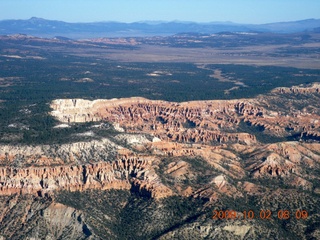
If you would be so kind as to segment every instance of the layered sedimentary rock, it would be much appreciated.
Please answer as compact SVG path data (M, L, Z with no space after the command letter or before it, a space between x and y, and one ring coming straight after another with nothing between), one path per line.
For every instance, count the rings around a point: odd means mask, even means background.
M294 86L289 88L287 87L280 87L273 90L273 92L278 93L291 93L296 94L300 93L301 94L316 93L320 93L320 84L318 83L314 83L307 87L303 86Z
M120 133L109 139L104 138L77 143L31 146L0 145L0 194L26 193L39 194L50 194L56 190L81 191L88 189L104 189L117 188L131 190L150 197L160 198L176 194L214 199L228 191L237 196L242 196L233 182L227 179L237 180L244 189L251 189L251 184L241 184L247 177L256 179L269 178L281 178L289 185L313 190L313 181L319 181L314 174L319 168L320 161L319 142L320 130L319 106L317 101L310 100L314 110L311 114L298 107L306 105L304 98L288 97L293 94L282 90L280 95L276 92L253 99L202 101L196 101L179 103L137 98L102 100L62 99L51 102L52 110L51 114L63 123L72 124L78 122L105 121L111 122ZM297 142L267 143L259 142L256 137L254 127L267 136L275 136L281 139L293 137L310 143ZM298 94L312 94L314 99L318 99L318 90L309 91L307 87ZM203 187L198 181L203 175L207 179ZM281 99L289 103L281 108L278 103ZM316 84L309 89L318 89ZM246 133L246 127L252 130ZM199 168L203 164L208 167ZM172 161L166 162L166 157ZM166 185L162 180L167 179Z
M72 154L78 157L78 161L67 162L63 157L60 164L55 164L44 165L50 158L41 155L37 166L24 165L16 166L16 160L4 167L0 167L0 195L23 194L50 195L59 190L78 191L83 191L87 189L126 189L154 198L160 198L172 195L176 192L182 195L200 197L213 200L218 198L219 192L225 194L224 184L217 184L219 175L223 174L223 179L231 178L242 181L248 175L254 178L281 178L291 185L311 190L313 186L310 181L314 179L313 175L306 175L306 164L311 169L320 169L320 145L316 143L309 143L287 142L258 146L248 146L240 144L214 146L161 141L147 141L140 136L135 139L134 135L120 134L116 139L121 139L134 146L137 140L142 140L137 144L142 144L144 148L151 155L133 156L128 149L119 149L118 152L130 154L128 156L120 155L114 159L101 159L97 158L91 159L94 150L90 146L99 146L98 141L92 141L91 145L88 143L81 148L76 148ZM32 159L38 154L37 149L43 149L43 146L34 146L26 151L18 152L20 161ZM205 186L181 185L186 180L202 178L204 173L211 183ZM194 169L193 165L180 159L186 157L194 160L194 164L202 165L204 160L213 169L204 168L208 173ZM162 171L157 170L159 163L161 166L163 157L178 159L167 164ZM174 179L175 184L172 186L164 185L158 174ZM228 185L228 193L241 196L234 185ZM7 156L14 156L13 152L7 152ZM42 159L46 159L45 163L41 163ZM2 148L9 150L6 145ZM47 152L60 148L56 147ZM101 146L107 141L103 140ZM65 154L68 160L69 155Z
M83 164L88 162L104 161L112 161L117 153L122 147L109 140L109 139L104 138L99 141L95 140L87 142L77 142L66 144L38 145L34 146L24 145L0 145L0 166L12 166L21 167L30 165L35 166L44 166L68 164Z
M4 167L0 167L0 195L23 194L36 194L41 195L50 194L56 190L81 191L88 189L128 189L134 188L142 193L146 193L155 198L168 196L173 193L160 183L157 175L152 171L150 161L133 157L122 157L124 158L111 162L103 162L81 165L67 165L40 167L28 167L24 168Z
M208 144L234 143L238 142L250 145L257 143L254 133L242 132L240 124L244 123L272 135L280 137L298 136L302 138L319 140L320 132L320 110L317 100L319 93L319 84L315 83L311 86L303 87L282 88L276 89L268 95L260 96L254 99L199 101L184 102L180 103L140 98L113 99L107 100L102 99L93 101L78 99L61 99L55 100L50 104L53 110L51 114L62 122L69 123L76 122L107 121L113 123L129 132L139 132L150 133L163 140L171 141L203 143ZM307 101L302 98L289 95L292 93L304 94L312 99Z
M241 142L250 144L256 141L255 136L249 134L227 133L223 133L219 130L223 128L235 129L240 120L241 116L249 116L262 117L264 113L263 109L253 104L254 100L207 101L200 101L180 103L172 103L164 101L155 101L142 98L131 98L129 99L122 99L100 100L91 101L79 99L56 100L52 102L51 107L53 108L52 115L56 117L61 121L66 123L75 122L99 121L103 120L118 124L130 132L146 132L151 133L162 139L171 141L192 142L200 142L205 143L216 142L220 143L225 142Z
M245 161L245 170L249 173L252 178L259 179L281 179L286 185L298 187L311 191L314 186L311 182L320 180L317 172L320 168L320 144L318 143L280 142L282 143L275 143L255 148L247 149L241 153L246 154L247 158Z

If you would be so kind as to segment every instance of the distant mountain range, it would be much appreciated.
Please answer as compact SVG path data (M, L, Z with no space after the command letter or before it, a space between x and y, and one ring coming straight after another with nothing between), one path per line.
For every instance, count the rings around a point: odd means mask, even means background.
M0 35L18 34L17 33L37 36L42 37L47 37L62 36L72 38L108 37L118 37L168 35L180 33L204 33L208 34L222 32L265 32L290 33L308 31L315 31L319 32L320 24L320 19L310 19L298 21L286 22L281 22L265 24L240 24L229 22L219 22L205 23L187 22L175 21L171 22L155 21L146 21L129 23L115 22L74 23L69 23L61 21L49 20L33 17L27 20L4 20L0 21Z

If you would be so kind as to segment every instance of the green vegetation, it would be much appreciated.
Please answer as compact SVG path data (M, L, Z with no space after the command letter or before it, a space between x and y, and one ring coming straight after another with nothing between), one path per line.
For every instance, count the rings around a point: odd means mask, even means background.
M286 141L287 139L288 138L275 136L274 135L266 133L263 127L255 126L253 126L243 121L241 121L238 126L238 130L241 132L245 132L250 134L255 135L257 140L262 143L272 143Z
M225 31L215 34L187 33L183 33L165 37L150 38L142 39L141 41L148 44L155 45L166 45L171 47L184 48L206 48L210 47L215 48L232 49L241 47L252 46L262 46L278 44L290 44L294 45L298 44L316 42L318 39L312 39L312 36L308 34L289 34L267 33L259 33L245 34L230 32ZM300 53L300 51L295 50L296 45L293 50L293 47L283 48L291 53L291 51L295 52L296 51ZM301 53L305 53L304 48L302 48ZM250 54L256 53L255 51Z
M178 226L188 223L192 221L202 214L201 208L202 202L198 200L175 196L160 200L154 200L137 196L134 194L131 195L128 191L117 190L99 191L92 190L83 192L72 192L62 191L57 194L56 200L61 203L75 208L84 212L86 221L93 229L96 234L103 239L153 239L170 230Z
M116 98L138 96L154 99L161 99L171 101L181 101L215 99L230 99L256 96L258 94L266 93L275 87L284 86L289 86L318 81L318 71L314 70L279 67L261 67L237 65L207 65L205 69L201 68L194 64L188 63L117 63L92 57L80 57L50 52L46 53L42 52L46 58L41 60L10 58L0 57L0 77L5 87L0 88L0 105L0 142L28 143L61 142L69 141L73 132L85 130L85 125L77 124L68 129L51 129L58 124L48 113L50 111L49 104L53 99L62 98L83 98L88 99L107 98ZM225 91L235 86L235 82L223 82L210 76L217 69L221 70L223 77L236 81L240 81L245 84L225 95ZM194 123L186 122L186 127L194 127Z
M214 176L221 174L218 170L213 167L202 158L199 156L195 157L168 157L161 159L158 169L156 169L159 176L162 182L166 185L173 186L176 184L180 185L184 189L190 186L195 186L200 187L210 182ZM183 161L187 163L189 169L186 174L178 178L175 178L166 172L167 168L170 163L174 162L178 163L179 161Z

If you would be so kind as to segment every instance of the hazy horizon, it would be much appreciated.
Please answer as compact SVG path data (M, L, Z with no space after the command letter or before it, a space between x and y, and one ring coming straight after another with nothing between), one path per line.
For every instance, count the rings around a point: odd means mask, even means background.
M178 20L179 19L171 20L160 20L162 19L154 20L143 20L143 19L135 21L129 22L119 21L115 20L111 20L91 21L76 21L74 22L55 19L50 19L41 17L33 16L29 18L19 19L20 18L5 19L0 19L0 21L20 20L25 21L33 19L41 19L49 21L59 21L69 23L101 23L106 22L106 23L110 22L125 23L131 24L129 23L155 23L153 24L162 23L179 22L186 23L191 22L189 23L209 24L215 23L222 24L235 24L244 25L246 24L251 25L249 24L255 25L266 24L291 22L301 21L310 20L320 20L320 18L313 18L299 19L287 21L272 22L258 23L243 23L231 21L218 21L204 22L198 21Z
M87 22L123 22L128 23L146 21L160 21L169 22L174 21L206 23L217 22L229 22L241 24L263 24L267 23L296 21L308 19L320 19L320 1L314 0L273 0L267 1L245 0L241 1L233 0L220 1L204 0L165 0L159 1L141 0L131 1L124 0L110 1L96 0L92 1L78 0L58 0L54 1L44 0L29 0L27 1L13 0L0 1L1 14L0 20L4 20L19 19L24 20L34 17L74 23Z

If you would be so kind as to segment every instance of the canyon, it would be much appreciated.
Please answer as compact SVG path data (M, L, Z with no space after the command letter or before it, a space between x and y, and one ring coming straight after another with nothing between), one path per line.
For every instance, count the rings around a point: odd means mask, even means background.
M88 189L124 189L138 192L153 198L161 198L177 194L185 196L201 196L201 186L197 187L180 183L182 179L196 178L200 173L195 170L189 162L175 160L182 158L199 158L220 174L211 177L213 184L218 179L223 179L223 185L227 186L227 178L242 180L248 178L259 179L280 177L289 185L316 192L320 191L313 183L318 177L305 173L318 169L320 161L320 146L318 141L320 134L320 117L318 113L318 106L314 105L314 111L306 113L293 107L302 101L295 98L294 94L313 94L319 98L319 84L314 84L310 86L274 89L270 94L251 99L196 101L178 103L147 99L138 97L133 98L89 101L82 99L58 99L51 102L52 115L64 124L73 124L81 122L105 122L113 124L115 129L122 130L112 139L104 139L66 144L27 146L0 145L0 195L25 194L49 195L58 190L81 191ZM261 134L261 128L264 136L289 139L292 133L300 138L300 142L287 140L280 143L265 143L258 140L255 134ZM292 104L280 109L272 102L284 98L288 99L290 93ZM172 187L162 184L163 176L175 179ZM159 167L166 157L172 159L161 173ZM221 188L221 184L214 184L211 193ZM229 192L236 194L236 185L230 186ZM260 128L255 132L245 132L249 128Z
M125 207L138 200L127 200L133 197L153 200L152 204L158 204L154 209L161 209L169 199L180 198L201 202L202 209L208 209L235 201L244 204L252 204L251 199L258 199L257 203L261 208L266 206L271 202L282 204L289 201L286 196L291 194L297 198L288 204L314 207L318 198L313 202L303 201L304 197L316 196L320 194L319 176L320 166L320 96L318 83L304 86L275 89L268 94L249 99L193 101L187 102L172 102L135 97L130 98L89 100L81 99L56 99L51 102L51 115L58 120L58 126L66 127L81 123L90 124L78 136L86 136L88 140L59 144L25 145L0 144L0 198L5 199L3 205L4 212L0 218L6 238L19 239L7 229L11 223L6 220L10 214L18 214L19 218L18 222L26 227L25 222L37 219L44 219L46 233L54 239L59 236L87 239L99 239L97 232L92 226L98 224L100 218L109 221L111 212L103 216L96 213L99 218L92 217L87 210L90 206L81 207L74 203L84 196L91 201L104 201L102 197L93 197L98 194L115 194L117 199L127 199L115 209L126 212ZM256 237L256 231L268 233L263 223L252 225L245 221L219 225L219 231L232 233L236 235ZM93 127L99 129L103 126L109 126L115 132L108 137L101 138L89 133ZM163 234L160 238L165 239L186 234L189 230L182 227ZM203 236L214 236L208 220L201 220L207 228L200 231ZM189 223L195 233L200 225L198 221ZM26 212L17 212L18 204L26 204ZM104 228L104 236L112 236L112 228ZM62 220L66 216L65 221L53 221L50 215ZM318 236L318 232L314 228L309 235ZM246 227L244 233L238 231L239 226ZM58 230L73 228L67 233ZM299 191L303 191L306 196L299 195ZM313 217L317 218L318 214L313 211ZM28 236L36 236L31 231Z
M81 33L70 33L73 39L59 33L52 38L40 37L18 34L0 36L0 209L0 240L40 239L44 240L67 239L243 239L320 239L320 137L319 28L306 32L287 34L261 32L183 33L170 36L131 37L108 38L89 33L90 39L80 39ZM28 21L12 22L18 24L41 25L44 32L46 20L33 18ZM237 218L233 219L230 213L236 213ZM64 23L50 22L58 25Z

